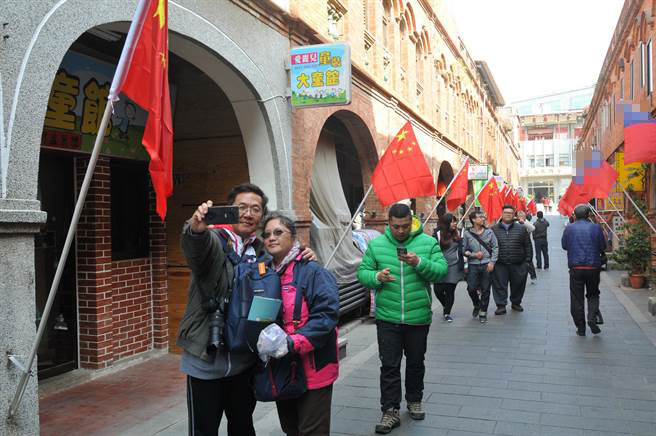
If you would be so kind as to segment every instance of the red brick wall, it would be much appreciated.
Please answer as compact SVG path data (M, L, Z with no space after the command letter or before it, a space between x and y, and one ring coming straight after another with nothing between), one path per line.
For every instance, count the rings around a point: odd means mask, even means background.
M78 298L80 335L79 339L80 367L94 369L104 368L123 358L156 348L161 349L168 347L168 304L166 274L166 242L165 225L155 212L155 198L151 189L150 202L150 257L112 262L111 237L111 187L109 159L102 157L98 161L79 224L76 241L77 246ZM79 191L88 163L88 158L76 158L76 180Z

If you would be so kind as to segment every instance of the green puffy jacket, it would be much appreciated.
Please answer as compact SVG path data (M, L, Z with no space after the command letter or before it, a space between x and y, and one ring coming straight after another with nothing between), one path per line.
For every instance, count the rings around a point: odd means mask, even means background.
M376 289L376 319L396 323L415 325L421 325L430 324L432 316L431 305L432 301L430 284L439 281L447 273L447 264L443 256L439 245L436 240L423 232L423 226L415 217L410 235L403 243L396 240L388 227L383 235L371 241L358 269L358 279L365 287ZM421 260L417 267L401 262L397 256L397 249L400 245L405 246L409 252L415 253ZM395 281L382 284L376 278L376 273L388 267Z

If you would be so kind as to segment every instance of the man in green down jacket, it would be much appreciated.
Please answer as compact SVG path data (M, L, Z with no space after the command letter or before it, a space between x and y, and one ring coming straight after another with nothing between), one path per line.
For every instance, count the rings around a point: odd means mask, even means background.
M435 239L423 233L423 228L418 219L412 217L410 208L404 204L395 204L390 208L388 226L384 234L370 242L358 271L358 279L365 287L376 289L376 312L377 334L381 367L380 375L382 419L375 429L377 433L387 433L400 425L401 379L400 368L402 355L407 355L405 381L407 406L412 419L424 419L425 414L422 408L423 384L425 370L424 359L429 329L432 318L430 284L438 281L447 273L447 264Z

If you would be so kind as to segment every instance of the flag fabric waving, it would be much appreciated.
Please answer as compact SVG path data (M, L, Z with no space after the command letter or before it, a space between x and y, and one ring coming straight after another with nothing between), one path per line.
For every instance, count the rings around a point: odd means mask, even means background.
M520 207L518 210L525 212L528 210L527 207L527 205L525 197L522 195L521 197L520 195L519 206Z
M408 121L394 138L381 158L372 175L372 183L377 196L383 206L387 206L403 199L421 197L430 197L436 195L436 189L431 172L423 154L417 142L411 123Z
M600 150L592 150L588 156L587 153L583 163L583 167L577 167L576 174L572 179L572 183L579 185L584 185L587 193L591 195L591 198L597 198L606 199L609 195L618 177L617 171L603 159L603 156Z
M640 162L647 163L656 163L656 121L649 112L633 112L629 109L631 105L625 104L624 121L624 163Z
M565 216L571 215L575 207L579 204L589 202L593 197L587 190L586 186L573 183L570 184L565 193L562 197L558 205L558 209L561 214Z
M460 172L452 183L450 191L447 196L446 202L448 210L453 211L463 203L465 202L468 191L468 180L469 161L467 161Z
M527 207L528 211L533 215L536 215L537 213L537 209L534 198L528 203Z
M501 195L498 189L498 185L492 177L481 190L478 196L478 200L484 210L485 210L487 217L489 223L495 222L501 217L503 206Z
M156 209L161 219L165 219L167 208L167 199L172 193L172 162L173 130L168 75L169 58L168 41L168 0L141 0L121 56L109 97L114 101L118 99L118 94L122 92L149 113L142 142L150 157L149 170L156 195Z

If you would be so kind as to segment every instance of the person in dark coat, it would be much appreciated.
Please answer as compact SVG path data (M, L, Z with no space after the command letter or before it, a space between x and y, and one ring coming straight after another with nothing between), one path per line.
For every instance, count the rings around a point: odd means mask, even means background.
M599 298L600 293L599 288L601 263L601 259L606 247L606 242L600 226L589 221L590 205L581 204L575 208L574 213L576 219L574 223L566 227L561 240L562 248L568 252L568 266L570 270L570 311L579 336L586 336L586 321L584 305L584 292L588 303L588 325L593 334L597 334L602 331L598 326Z
M434 292L443 307L443 320L449 323L453 322L451 311L454 303L455 295L455 289L459 281L463 280L464 262L462 246L462 241L457 228L457 220L451 213L446 213L439 218L439 226L435 230L434 236L439 243L444 257L447 262L447 274L438 282L434 284Z
M533 238L535 246L536 268L541 270L543 265L542 258L544 258L544 270L549 270L549 261L547 237L547 230L549 226L549 222L544 217L542 211L537 211L537 219L534 225L535 229L533 233Z
M492 229L498 241L499 253L492 277L493 285L493 296L497 306L495 315L505 315L508 296L508 285L510 285L510 294L511 308L520 312L524 310L521 305L526 285L528 270L528 263L532 261L533 251L529 233L524 225L514 221L515 209L512 205L504 205L502 215L502 221L493 226Z

